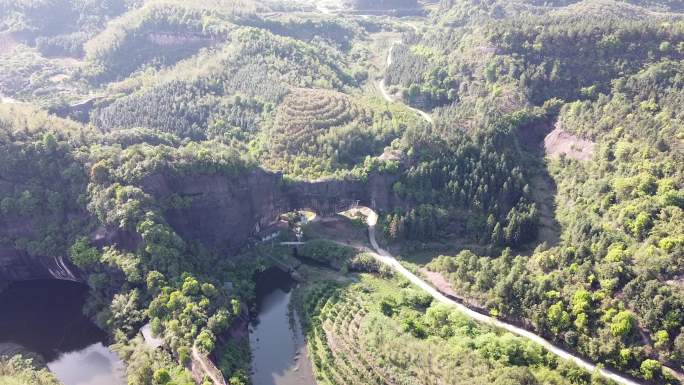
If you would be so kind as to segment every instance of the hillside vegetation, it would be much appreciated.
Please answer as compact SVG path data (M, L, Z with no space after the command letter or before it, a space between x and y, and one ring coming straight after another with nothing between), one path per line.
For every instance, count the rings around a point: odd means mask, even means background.
M126 364L129 385L191 383L188 367L193 347L212 358L232 385L249 384L250 364L244 322L255 303L255 275L292 250L258 243L257 232L283 214L277 211L300 198L327 204L352 185L344 201L367 203L380 211L378 237L415 272L439 278L440 288L489 314L521 326L582 357L648 383L675 385L684 369L684 25L684 2L677 0L515 0L296 2L239 0L0 0L0 252L41 258L66 257L81 270L92 292L83 311L105 329ZM323 242L302 247L303 255L339 270L317 273L332 282L309 278L295 294L317 378L328 384L420 383L569 384L604 384L600 377L571 366L521 339L473 323L455 311L442 307L375 264L369 256L352 257L350 249ZM139 337L138 328L149 322L167 348L150 351ZM194 227L220 220L221 233ZM292 197L300 186L309 186L312 196ZM558 143L543 144L552 130ZM361 270L374 272L350 277L344 273Z
M59 381L46 369L38 369L33 366L32 361L18 355L12 358L0 357L0 383L8 385L60 385Z
M499 8L512 15L483 25L463 27L450 51L447 30L436 29L405 51L409 61L423 57L424 75L402 74L407 68L396 64L396 79L407 79L406 101L421 101L423 106L433 106L441 121L471 131L479 126L473 122L492 120L492 114L510 114L510 110L534 111L533 105L545 108L547 120L528 120L517 129L527 147L536 145L533 132L546 125L549 132L552 124L596 144L593 155L586 162L562 156L558 160L527 158L533 168L548 174L558 192L552 205L560 228L558 244L544 243L522 255L515 249L498 252L482 247L470 248L486 257L467 250L433 259L426 267L447 277L456 292L501 317L527 323L535 330L590 357L647 379L665 382L670 376L661 372L658 362L680 367L684 305L680 283L682 251L678 240L682 226L682 124L677 107L681 97L681 23L679 14L656 13L629 5L602 1L584 2L547 10L536 8ZM525 189L532 193L538 186L527 176ZM483 111L493 100L508 100ZM447 14L441 21L448 22L453 15ZM473 6L472 12L482 11L481 6ZM463 55L478 50L482 55ZM501 17L491 13L483 18ZM496 4L488 12L496 12Z
M359 282L346 286L319 283L298 291L297 306L308 321L305 325L309 350L318 381L322 384L386 384L390 383L421 384L545 384L601 384L601 380L590 374L561 362L538 347L521 339L480 326L456 311L444 305L432 303L432 299L398 278L384 279L364 274Z

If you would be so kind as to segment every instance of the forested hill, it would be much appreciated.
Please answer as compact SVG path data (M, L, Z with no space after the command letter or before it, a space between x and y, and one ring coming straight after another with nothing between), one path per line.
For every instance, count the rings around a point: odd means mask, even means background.
M679 111L684 31L681 14L665 12L677 9L677 4L631 4L603 1L584 1L568 5L515 2L441 2L443 12L433 18L439 27L411 37L400 49L393 50L393 60L385 78L409 104L434 111L440 125L477 133L492 117L544 108L548 120L533 120L520 126L521 139L528 145L539 145L533 133L546 124L545 133L555 130L546 142L546 158L535 176L526 178L525 189L538 210L529 212L540 230L539 246L527 255L506 249L500 254L484 247L458 246L473 250L435 258L427 267L448 277L457 293L504 317L525 322L555 341L641 377L666 382L658 367L662 362L679 368L682 361L684 299L681 288L682 169L683 127ZM500 239L502 226L482 215L480 228L493 239ZM416 229L402 219L397 227L413 229L404 237L409 239ZM390 217L386 233L393 236L396 219ZM444 232L432 239L444 238Z
M517 6L551 7L556 8L564 7L579 3L591 3L580 0L515 0L505 3L493 1L470 1L448 0L440 0L440 4L443 10L455 7L460 7L465 4L473 5L480 9L493 7L494 8L503 6L506 4ZM678 12L684 10L684 3L680 0L617 0L603 3L612 6L621 6L617 3L622 3L634 5L642 7L647 10L664 11L671 11Z
M400 9L416 9L420 7L418 1L414 0L381 0L377 1L361 0L347 0L348 5L354 9L361 10L377 10Z
M187 367L193 346L212 357L232 385L249 383L249 355L236 330L255 301L254 274L272 265L269 253L256 245L261 212L278 219L280 206L270 186L286 189L305 181L346 181L382 192L384 198L378 229L384 244L414 269L482 311L520 325L592 361L653 384L677 384L676 372L684 372L684 81L684 2L677 0L506 1L502 0L380 1L130 0L0 0L0 254L67 258L80 270L93 290L84 311L107 332L127 366L128 384L189 383ZM430 376L438 383L475 383L496 373L518 373L495 384L604 384L597 376L561 366L556 358L512 342L507 351L498 338L483 338L465 321L434 311L418 297L381 299L367 284L358 285L371 307L383 308L375 326L388 322L423 345L439 335L456 354L465 351L477 370ZM217 223L225 233L199 234L185 214L225 219L226 206L245 220ZM149 322L168 348L151 352L137 335L140 326ZM323 333L317 319L334 313L321 303L305 305L312 330ZM383 362L351 360L336 363L356 374L382 368ZM342 376L325 362L314 363L324 384ZM360 264L382 277L382 271L362 258ZM316 334L317 347L323 352L325 334ZM12 369L24 371L24 363L15 361Z

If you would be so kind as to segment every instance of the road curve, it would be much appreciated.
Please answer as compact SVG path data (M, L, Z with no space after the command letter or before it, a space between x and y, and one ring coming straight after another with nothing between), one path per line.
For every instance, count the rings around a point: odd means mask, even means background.
M500 320L477 312L456 301L449 298L401 265L397 259L378 245L375 236L375 229L378 218L377 213L369 209L362 209L367 216L369 240L375 252L369 253L381 262L389 266L413 283L427 292L437 301L453 306L463 313L477 321L498 328L503 329L539 344L552 353L567 361L571 361L589 372L597 371L603 377L624 385L645 385L611 370L600 367L570 352L558 347L542 337L522 328L504 322Z
M377 87L380 91L381 95L387 102L392 103L397 102L391 96L388 92L385 86L384 78L377 82ZM430 115L424 111L418 109L407 105L404 105L409 109L417 113L425 120L430 124L434 126L434 121ZM387 67L391 66L392 60L392 51L397 44L401 44L402 43L401 39L393 42L389 51L387 55L386 62Z

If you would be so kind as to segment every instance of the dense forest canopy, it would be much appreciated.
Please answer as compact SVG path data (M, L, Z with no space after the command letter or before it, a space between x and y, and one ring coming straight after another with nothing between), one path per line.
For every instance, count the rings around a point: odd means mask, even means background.
M684 370L684 27L684 2L677 0L485 0L397 1L109 0L0 0L0 253L9 250L35 258L66 257L82 273L91 290L84 312L106 331L116 351L126 363L128 384L189 384L192 353L197 350L215 362L231 385L250 383L249 344L234 331L255 306L255 274L275 265L274 258L289 258L290 248L260 245L261 224L287 223L283 240L294 237L295 215L278 222L281 195L265 199L270 217L215 224L235 233L248 232L239 244L203 242L184 231L179 216L254 208L240 197L266 194L264 178L278 179L277 187L291 195L296 183L329 184L330 190L371 191L370 196L348 196L379 208L378 240L414 272L481 312L521 326L593 362L650 383L677 385ZM300 248L300 256L334 268L334 272L310 273L293 297L307 336L318 383L411 383L411 373L422 373L434 383L555 384L604 384L606 380L561 361L538 346L478 325L411 287L370 256L330 241L316 240ZM0 377L51 385L54 379L22 358L0 358ZM164 340L164 349L150 350L137 333L146 322ZM425 372L424 352L438 356L439 367ZM320 236L305 226L304 238ZM359 336L341 332L352 325ZM341 230L334 242L346 241Z

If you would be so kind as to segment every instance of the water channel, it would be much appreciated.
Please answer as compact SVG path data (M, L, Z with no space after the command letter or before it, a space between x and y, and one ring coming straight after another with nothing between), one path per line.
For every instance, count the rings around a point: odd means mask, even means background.
M105 346L106 334L81 313L89 288L82 284L72 282L55 280L35 280L13 283L0 293L0 343L12 343L20 345L29 351L40 354L49 368L64 385L125 385L124 366L118 356Z
M258 316L250 326L250 342L253 358L253 365L252 381L254 385L316 385L311 365L308 358L305 339L297 322L291 316L289 308L293 288L295 284L288 274L276 269L269 269L257 276L257 288Z
M20 345L29 351L37 353L43 358L48 367L64 385L125 385L124 363L106 345L107 335L81 313L88 291L87 286L73 282L54 280L36 280L13 283L0 293L0 344L11 343ZM253 363L252 380L254 385L315 385L314 375L307 354L306 343L300 327L291 315L289 305L295 283L288 274L276 269L270 269L257 275L257 293L258 315L249 326Z

